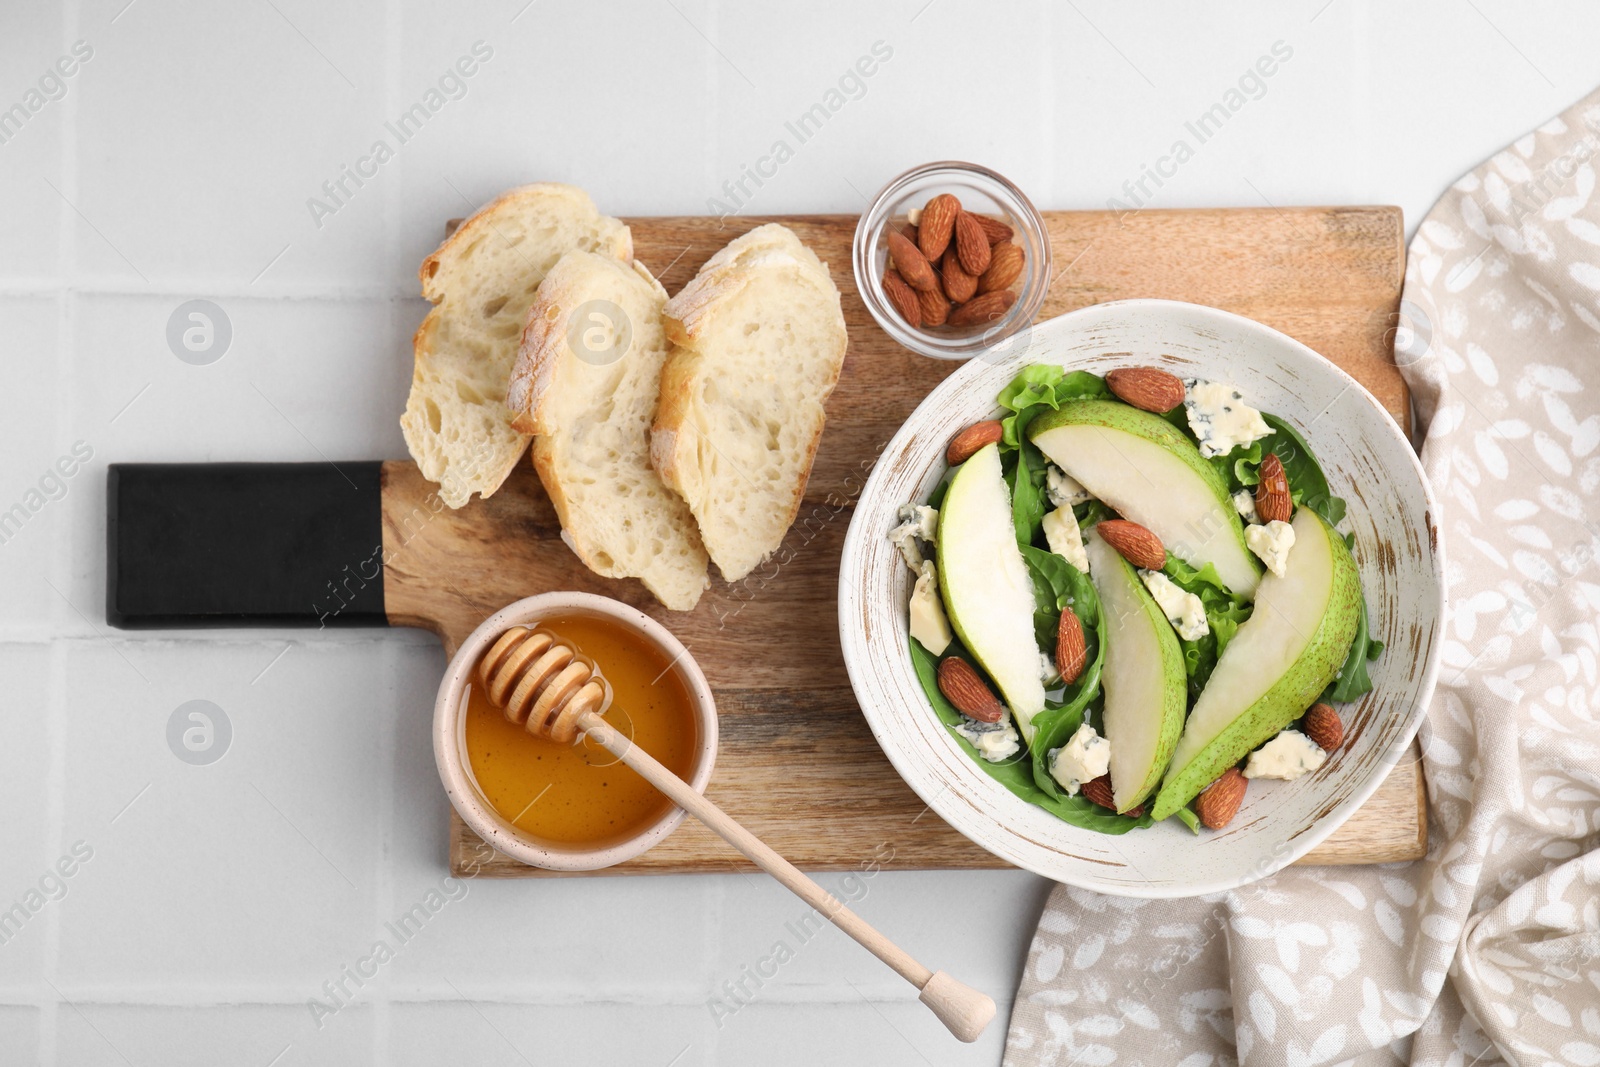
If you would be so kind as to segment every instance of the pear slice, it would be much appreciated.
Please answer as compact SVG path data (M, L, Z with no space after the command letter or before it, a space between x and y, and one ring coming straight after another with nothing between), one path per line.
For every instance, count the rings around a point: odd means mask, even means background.
M1224 651L1193 708L1152 811L1156 820L1170 816L1230 767L1302 714L1339 672L1355 635L1362 603L1359 573L1343 538L1312 509L1297 508L1292 523L1296 538L1282 577L1269 573L1260 583L1252 615L1240 627Z
M1104 735L1110 743L1110 771L1114 801L1119 813L1134 808L1154 790L1168 764L1183 727L1186 704L1186 672L1181 649L1173 629L1128 562L1093 529L1086 538L1090 572L1107 624L1106 652L1101 681L1105 697L1103 717Z
M940 589L953 630L1002 693L1027 741L1033 736L1032 719L1044 707L1045 693L1041 678L1040 653L1034 631L1035 598L1031 576L1017 544L1010 495L1002 473L998 447L990 443L957 467L940 509L936 546Z
M1185 435L1162 417L1117 402L1079 399L1034 419L1028 432L1032 441L1049 459L1117 513L1155 532L1169 552L1198 568L1211 562L1225 586L1242 597L1253 598L1263 570L1246 545L1242 523L1223 479Z

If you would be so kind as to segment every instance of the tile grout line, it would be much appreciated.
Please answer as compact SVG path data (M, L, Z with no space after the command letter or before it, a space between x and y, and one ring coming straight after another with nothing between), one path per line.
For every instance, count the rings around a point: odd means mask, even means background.
M379 755L382 780L378 829L379 848L374 858L375 884L372 895L372 923L375 928L394 910L394 877L387 858L393 856L399 768L396 729L379 728ZM379 98L383 113L397 115L402 105L403 29L401 5L395 0L385 0L383 90ZM397 167L390 183L382 191L383 245L386 262L397 263L399 255L405 173L404 167ZM383 643L377 660L386 676L377 691L385 694L384 702L375 713L380 723L393 720L399 704L396 682L403 645L388 640ZM372 1033L373 1063L380 1064L391 1062L393 1003L387 982L375 999ZM404 298L395 286L387 300L390 311L386 318L391 336L395 330L395 311L404 306Z
M44 863L49 867L54 856L63 855L66 832L66 659L67 651L64 645L52 644L49 650L47 705L47 748L49 763L46 779L46 839L48 843L44 851ZM59 985L59 964L63 902L58 902L45 917L42 966L47 989ZM59 1003L42 990L39 994L39 1063L46 1064L56 1063L57 1030L59 1022Z
M66 831L66 646L58 642L50 643L47 703L47 747L50 763L47 779L47 817L49 846L44 857L49 862L53 850L60 850ZM79 198L77 165L78 107L79 93L69 93L63 101L59 175L67 197L60 207L57 276L63 282L73 277L77 269L76 245L77 219L70 204ZM70 397L65 418L70 426L76 405L72 354L75 342L73 296L64 286L57 291L56 378L63 395ZM37 1054L41 1064L54 1065L59 1059L60 1008L56 997L46 997L41 989ZM62 908L59 903L47 916L42 964L47 987L52 989L59 976L60 945L62 933ZM80 24L79 0L69 0L62 6L61 43L69 53ZM71 537L56 539L51 562L71 574ZM51 610L64 619L58 597ZM63 415L56 412L58 434Z
M417 296L414 287L380 282L329 283L285 280L239 283L176 276L152 279L135 287L119 277L86 274L81 281L63 276L52 280L34 281L0 278L0 298L23 298L59 294L107 296L155 299L189 295L198 290L219 298L267 303L289 301L340 303L384 302Z

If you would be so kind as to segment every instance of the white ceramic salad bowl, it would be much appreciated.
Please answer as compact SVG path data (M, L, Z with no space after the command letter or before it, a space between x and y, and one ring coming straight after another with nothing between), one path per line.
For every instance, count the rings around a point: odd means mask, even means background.
M1442 561L1430 493L1411 445L1381 405L1355 380L1304 345L1262 324L1216 309L1172 301L1138 300L1095 305L1040 324L983 358L974 359L934 390L893 436L863 491L844 546L839 585L840 639L854 691L875 736L901 776L931 808L971 840L1011 863L1065 883L1114 895L1177 897L1227 890L1267 876L1299 858L1328 836L1377 789L1390 767L1407 756L1436 680L1443 601ZM1025 366L1045 363L1100 374L1119 367L1155 365L1187 377L1231 382L1254 408L1285 418L1305 436L1336 494L1349 503L1340 531L1355 534L1354 552L1370 612L1370 631L1387 649L1370 667L1374 690L1342 710L1346 744L1319 769L1291 782L1255 780L1237 816L1223 830L1193 833L1175 820L1113 836L1077 827L1012 794L965 753L934 713L913 670L906 610L914 577L889 539L901 504L924 501L945 472L945 447L957 430L1002 412L995 397Z

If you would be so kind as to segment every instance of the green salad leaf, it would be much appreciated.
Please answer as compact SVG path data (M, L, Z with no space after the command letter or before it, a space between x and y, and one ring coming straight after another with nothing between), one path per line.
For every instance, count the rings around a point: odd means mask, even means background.
M1074 506L1073 510L1079 526L1080 530L1086 532L1098 523L1115 517L1115 513L1108 507L1096 498Z
M925 693L935 712L957 742L980 767L1009 791L1023 800L1040 807L1068 823L1088 830L1117 835L1152 824L1148 815L1135 819L1117 815L1092 803L1080 795L1075 797L1053 796L1037 787L1032 770L1032 761L1026 749L1010 760L995 764L985 760L955 729L965 718L940 693L937 686L937 659L913 640L911 647L914 668ZM956 654L957 643L946 654Z
M1012 495L1013 522L1019 544L1030 544L1039 537L1047 503L1046 481L1047 477L1046 463L1042 455L1032 443L1024 440L1014 454L1014 460L1007 474L1007 483Z
M1373 686L1367 667L1368 662L1377 658L1384 648L1383 642L1372 639L1369 632L1369 622L1366 602L1363 594L1359 615L1357 631L1345 661L1338 674L1319 699L1332 702L1346 703L1354 701L1372 690Z
M1082 723L1091 704L1098 699L1107 638L1106 622L1095 589L1087 576L1057 554L1030 546L1020 547L1034 579L1037 603L1042 606L1035 614L1036 635L1042 650L1054 650L1061 612L1071 610L1077 617L1084 633L1087 661L1079 680L1063 688L1063 696L1058 706L1049 706L1034 719L1035 735L1031 745L1037 787L1054 796L1062 796L1059 785L1049 773L1048 752L1065 744Z
M1336 527L1346 514L1346 502L1332 493L1325 475L1306 441L1292 425L1272 414L1263 413L1263 418L1274 432L1248 445L1238 447L1221 456L1208 460L1227 483L1231 492L1254 487L1259 483L1259 465L1268 453L1276 453L1284 467L1294 503L1311 508ZM1192 440L1194 436L1185 422L1179 426Z
M1069 400L1110 395L1101 377L1085 371L1066 372L1059 366L1035 365L1025 369L999 393L998 403L1012 413L1001 420L1003 435L1000 445L1006 465L1007 483L1012 492L1013 518L1019 543L1030 544L1038 539L1047 505L1047 462L1040 451L1026 438L1027 427L1037 415L1048 409L1053 410Z
M1163 572L1175 585L1200 598L1209 626L1209 633L1194 641L1178 638L1184 656L1191 704L1203 688L1223 651L1236 633L1239 626L1252 612L1252 604L1228 590L1210 562L1199 570L1169 553Z
M1001 419L1003 429L1002 448L1017 449L1024 440L1023 435L1031 419L1044 409L1058 409L1061 403L1071 400L1109 397L1109 390L1101 377L1086 371L1065 371L1062 367L1042 364L1027 367L1001 391L997 399L999 404L1014 413Z

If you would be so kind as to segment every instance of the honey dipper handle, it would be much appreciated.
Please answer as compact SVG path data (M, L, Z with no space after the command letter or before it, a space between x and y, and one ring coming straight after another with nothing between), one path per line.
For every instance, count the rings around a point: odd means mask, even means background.
M580 729L802 899L921 991L920 998L961 1041L974 1042L996 1013L993 999L941 972L931 972L823 888L627 738L620 736L602 717L587 711L577 720Z

